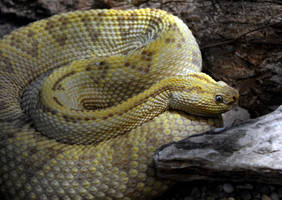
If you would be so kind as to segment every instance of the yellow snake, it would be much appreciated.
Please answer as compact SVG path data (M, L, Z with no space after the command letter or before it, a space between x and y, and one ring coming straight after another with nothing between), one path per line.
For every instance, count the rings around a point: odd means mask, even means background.
M178 18L164 11L155 9L123 10L100 10L78 11L56 15L21 28L4 37L0 42L0 192L8 199L127 199L150 199L163 191L172 183L156 178L151 165L153 154L161 145L218 127L221 123L220 114L232 108L238 101L238 92L221 81L217 82L201 71L201 55L195 39L186 25Z

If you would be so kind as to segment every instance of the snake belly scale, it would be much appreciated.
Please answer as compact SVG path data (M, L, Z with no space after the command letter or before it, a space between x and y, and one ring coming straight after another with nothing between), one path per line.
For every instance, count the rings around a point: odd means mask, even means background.
M155 173L150 164L155 150L164 144L182 139L191 135L213 129L221 124L220 114L232 108L238 101L238 92L223 82L217 82L201 71L201 55L196 41L189 29L180 19L164 11L155 9L141 9L137 10L100 10L78 11L56 15L21 28L4 37L0 43L0 192L8 199L149 199L166 190L172 183L155 177Z

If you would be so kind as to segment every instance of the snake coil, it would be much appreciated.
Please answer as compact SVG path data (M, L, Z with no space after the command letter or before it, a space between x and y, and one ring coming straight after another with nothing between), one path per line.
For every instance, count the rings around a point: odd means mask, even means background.
M222 121L216 116L234 107L238 100L238 92L222 82L217 82L201 72L201 55L196 41L189 29L180 19L164 11L155 9L123 10L101 10L79 11L60 14L38 21L19 29L4 37L0 43L0 191L8 199L147 199L155 196L165 190L172 182L157 179L150 165L154 151L161 145L218 127Z

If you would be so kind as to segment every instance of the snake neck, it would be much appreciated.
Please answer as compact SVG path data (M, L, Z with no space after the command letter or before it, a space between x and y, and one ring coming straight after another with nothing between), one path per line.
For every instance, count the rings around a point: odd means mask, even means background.
M60 105L61 109L58 109L58 103L56 100L47 102L43 97L47 95L49 91L42 92L42 86L44 79L39 80L39 82L32 85L24 94L22 104L26 113L28 113L33 120L37 129L46 136L57 140L61 142L72 144L96 144L122 134L124 134L159 115L168 109L171 95L174 90L180 90L181 88L177 86L172 86L171 82L177 80L174 78L168 78L170 79L163 80L138 95L132 97L118 105L107 108L96 110L75 110L65 105ZM26 100L25 96L29 96L28 103Z
M190 73L185 76L174 76L161 80L146 90L114 106L97 110L77 110L58 102L58 98L55 98L49 90L43 90L40 95L41 88L37 86L36 94L27 94L34 98L29 102L29 108L25 108L35 123L36 128L47 136L66 143L85 144L95 144L126 133L135 128L159 115L170 108L184 111L190 113L202 115L217 115L229 109L236 104L238 91L224 84L215 81L210 77L203 73ZM216 102L215 98L219 94L223 96L224 102Z

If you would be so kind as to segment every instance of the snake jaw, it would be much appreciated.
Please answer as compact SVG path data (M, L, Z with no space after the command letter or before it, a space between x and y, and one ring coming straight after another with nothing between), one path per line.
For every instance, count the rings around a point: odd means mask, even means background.
M232 106L232 108L236 106L237 104L238 106L239 98L239 93L236 89L234 92L234 95L232 95L232 100L231 97L227 103L226 101L226 104Z

